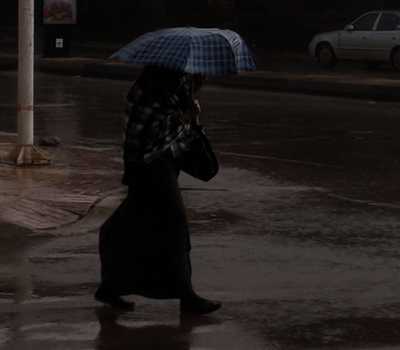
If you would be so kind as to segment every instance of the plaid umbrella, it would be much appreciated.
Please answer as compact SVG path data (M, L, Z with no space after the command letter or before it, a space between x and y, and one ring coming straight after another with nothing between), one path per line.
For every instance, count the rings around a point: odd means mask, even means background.
M184 27L182 28L170 28L147 33L141 36L116 52L109 58L137 65L154 65L176 70L182 71L193 74L199 73L209 76L220 76L228 74L236 74L242 71L248 71L255 70L255 63L249 49L243 39L236 32L229 30Z

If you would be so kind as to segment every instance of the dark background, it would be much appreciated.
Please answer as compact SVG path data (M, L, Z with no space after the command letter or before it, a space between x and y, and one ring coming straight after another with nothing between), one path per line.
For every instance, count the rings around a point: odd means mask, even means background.
M384 8L395 8L398 0L337 0L331 1L319 0L158 0L78 0L78 25L72 27L72 35L75 40L106 41L122 42L132 38L141 33L162 27L186 25L201 26L212 26L230 28L238 31L254 46L262 48L284 48L301 49L305 48L311 36L317 32L340 28L351 20L365 11ZM0 12L0 37L15 37L16 33L17 13L18 0L2 0ZM39 14L41 0L37 0L37 9Z

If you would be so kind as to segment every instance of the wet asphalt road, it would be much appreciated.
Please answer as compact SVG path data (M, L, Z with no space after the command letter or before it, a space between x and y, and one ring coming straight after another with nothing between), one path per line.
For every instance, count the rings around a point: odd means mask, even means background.
M139 298L137 311L131 315L121 315L117 324L115 315L91 302L91 295L97 280L98 270L95 232L65 237L20 243L13 237L23 237L25 232L16 232L12 226L2 239L0 274L0 346L16 349L125 349L394 349L400 348L400 287L398 282L400 209L398 178L400 174L398 133L400 121L400 104L321 97L223 89L209 87L202 92L203 119L223 164L220 176L205 185L183 175L182 182L193 233L194 281L201 292L224 301L224 310L208 318L196 320L179 319L175 302L155 302ZM120 141L120 119L124 94L130 85L125 82L39 75L37 82L36 128L39 136L58 135L66 144L109 145L117 147ZM14 131L15 73L0 73L0 131ZM111 210L119 202L118 198L105 204L103 209Z

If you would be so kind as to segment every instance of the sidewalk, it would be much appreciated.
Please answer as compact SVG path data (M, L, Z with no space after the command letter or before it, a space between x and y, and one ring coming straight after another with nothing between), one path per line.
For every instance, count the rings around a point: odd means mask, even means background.
M84 218L96 205L106 198L122 190L120 181L121 175L121 163L117 148L107 147L88 147L84 145L74 145L47 149L52 159L51 166L18 168L0 162L0 229L2 223L10 223L31 230L33 234L46 234L52 230L59 229L77 222ZM0 161L11 150L16 141L15 134L0 133Z
M309 94L388 101L398 101L400 97L400 75L389 68L375 71L362 70L359 66L354 69L344 64L335 71L321 71L307 54L284 52L260 52L258 59L259 70L255 72L242 74L238 76L214 79L210 79L209 83L231 88L258 89L272 91ZM90 46L77 52L83 55L66 58L37 58L36 65L38 71L57 74L76 75L87 77L126 80L133 80L137 77L140 70L130 65L111 62L98 56L102 56ZM17 57L12 54L1 54L0 59L0 70L14 70L17 66ZM103 48L101 52L108 52L112 50ZM93 55L89 57L92 49Z

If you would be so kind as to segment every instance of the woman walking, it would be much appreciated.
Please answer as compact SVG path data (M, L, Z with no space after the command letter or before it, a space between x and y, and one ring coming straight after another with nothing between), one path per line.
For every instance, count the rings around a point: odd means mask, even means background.
M201 75L193 75L151 66L145 68L141 75L129 91L127 98L128 103L124 147L124 170L123 183L128 186L128 194L126 198L113 214L103 225L100 230L99 245L101 265L101 283L95 295L97 300L120 309L133 309L134 305L121 298L123 295L134 294L152 298L167 299L180 299L181 312L187 313L204 314L220 309L221 303L202 298L194 292L191 280L190 239L185 209L178 186L179 165L182 154L188 149L193 137L186 125L191 124L198 128L199 120L200 106L193 96L201 87L202 79Z

